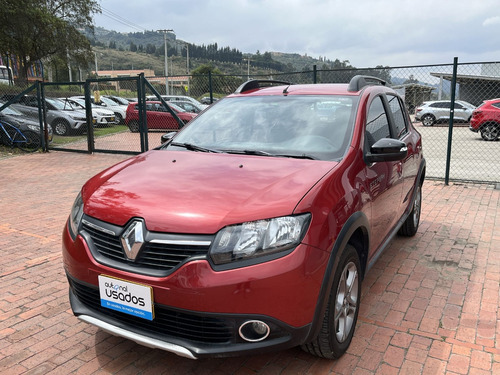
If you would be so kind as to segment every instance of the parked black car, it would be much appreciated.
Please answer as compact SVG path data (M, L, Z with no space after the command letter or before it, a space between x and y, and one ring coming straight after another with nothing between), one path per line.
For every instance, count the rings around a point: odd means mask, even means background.
M41 135L39 122L35 121L19 112L19 111L9 106L0 111L0 122L5 122L18 128L22 131L25 130L31 130ZM53 133L51 126L47 124L48 134L48 138L49 142L52 141ZM0 102L0 106L5 103Z

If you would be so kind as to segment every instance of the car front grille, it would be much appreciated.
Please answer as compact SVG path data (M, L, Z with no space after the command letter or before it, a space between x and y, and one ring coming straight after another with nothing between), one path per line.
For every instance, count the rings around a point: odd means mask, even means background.
M71 278L68 278L72 290L74 294L82 304L101 315L105 315L115 321L117 321L136 331L146 331L156 335L164 335L170 337L209 344L222 344L227 343L235 339L232 334L235 330L236 322L231 319L223 319L209 316L209 314L197 314L171 309L163 305L155 304L154 309L155 318L151 321L102 307L100 301L99 291L97 287L89 286L79 282Z
M212 236L196 235L179 235L145 231L145 241L135 259L129 259L122 245L121 237L126 230L127 226L123 227L113 225L85 216L79 233L85 238L94 257L98 262L113 267L142 274L161 277L169 274L187 261L195 259L206 259L207 254L212 240Z

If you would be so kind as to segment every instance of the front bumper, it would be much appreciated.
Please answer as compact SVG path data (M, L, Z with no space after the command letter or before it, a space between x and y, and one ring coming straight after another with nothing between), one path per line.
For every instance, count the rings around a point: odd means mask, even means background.
M74 119L72 124L71 122L71 128L75 130L77 130L81 128L82 127L86 126L86 122L84 121L74 121Z
M282 350L299 345L305 341L310 331L310 325L298 328L294 328L267 316L204 313L181 310L155 304L156 318L150 321L101 307L98 288L77 281L68 276L70 287L69 295L71 307L75 315L81 320L96 326L113 335L126 338L148 347L164 350L186 358L195 359L205 357L222 357L235 356L241 354L254 354L266 352L270 350ZM266 322L271 327L271 334L264 340L260 342L247 342L237 335L238 327L250 320L258 320Z
M291 253L283 257L251 266L221 271L214 271L207 260L197 258L179 265L172 273L162 276L144 275L99 263L88 246L95 246L85 233L77 236L73 242L66 225L63 235L63 259L69 282L71 306L75 315L116 335L129 338L144 345L155 347L189 357L220 356L230 356L246 353L257 353L271 349L281 350L302 344L308 340L316 309L329 253L307 245L301 244ZM98 287L100 274L134 283L150 286L153 291L154 320L150 321L145 319L102 307ZM263 321L270 329L270 333L264 340L257 342L246 342L239 334L240 327L250 320Z
M100 126L113 125L118 123L117 119L113 116L106 116L108 117L103 116L99 117L99 115L96 119L96 125Z
M469 126L469 130L476 133L479 132L479 129L473 128L470 124Z

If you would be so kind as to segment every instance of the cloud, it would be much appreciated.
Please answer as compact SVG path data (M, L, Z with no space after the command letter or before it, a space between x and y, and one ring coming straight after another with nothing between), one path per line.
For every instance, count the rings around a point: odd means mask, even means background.
M348 60L355 66L434 64L452 61L455 55L462 61L477 61L480 56L489 61L498 61L500 57L499 49L491 32L500 22L500 17L491 12L499 0L482 0L471 7L470 0L447 0L440 2L433 0L420 0L419 9L432 9L423 16L421 12L415 12L415 2L408 0L381 0L289 0L285 3L281 0L143 0L139 2L125 2L121 0L102 0L102 6L149 30L169 28L174 29L178 39L199 45L217 42L218 46L235 48L245 53L272 51L305 54L316 58L320 56L333 60ZM122 24L114 25L105 14L96 17L96 25L119 31L136 32Z
M500 16L494 16L496 17L491 17L486 19L483 23L482 25L486 27L489 26L500 24Z

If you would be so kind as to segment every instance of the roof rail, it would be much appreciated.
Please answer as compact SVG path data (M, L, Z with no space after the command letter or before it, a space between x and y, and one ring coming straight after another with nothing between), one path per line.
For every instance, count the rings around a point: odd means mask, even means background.
M380 85L384 86L386 85L386 81L381 79L377 77L370 76L356 75L350 80L348 88L348 91L353 92L359 91L360 90L364 87L370 85Z
M291 83L290 82L274 80L249 80L242 84L235 92L235 94L237 94L256 89L266 87L272 86L273 84L284 85L291 85Z

